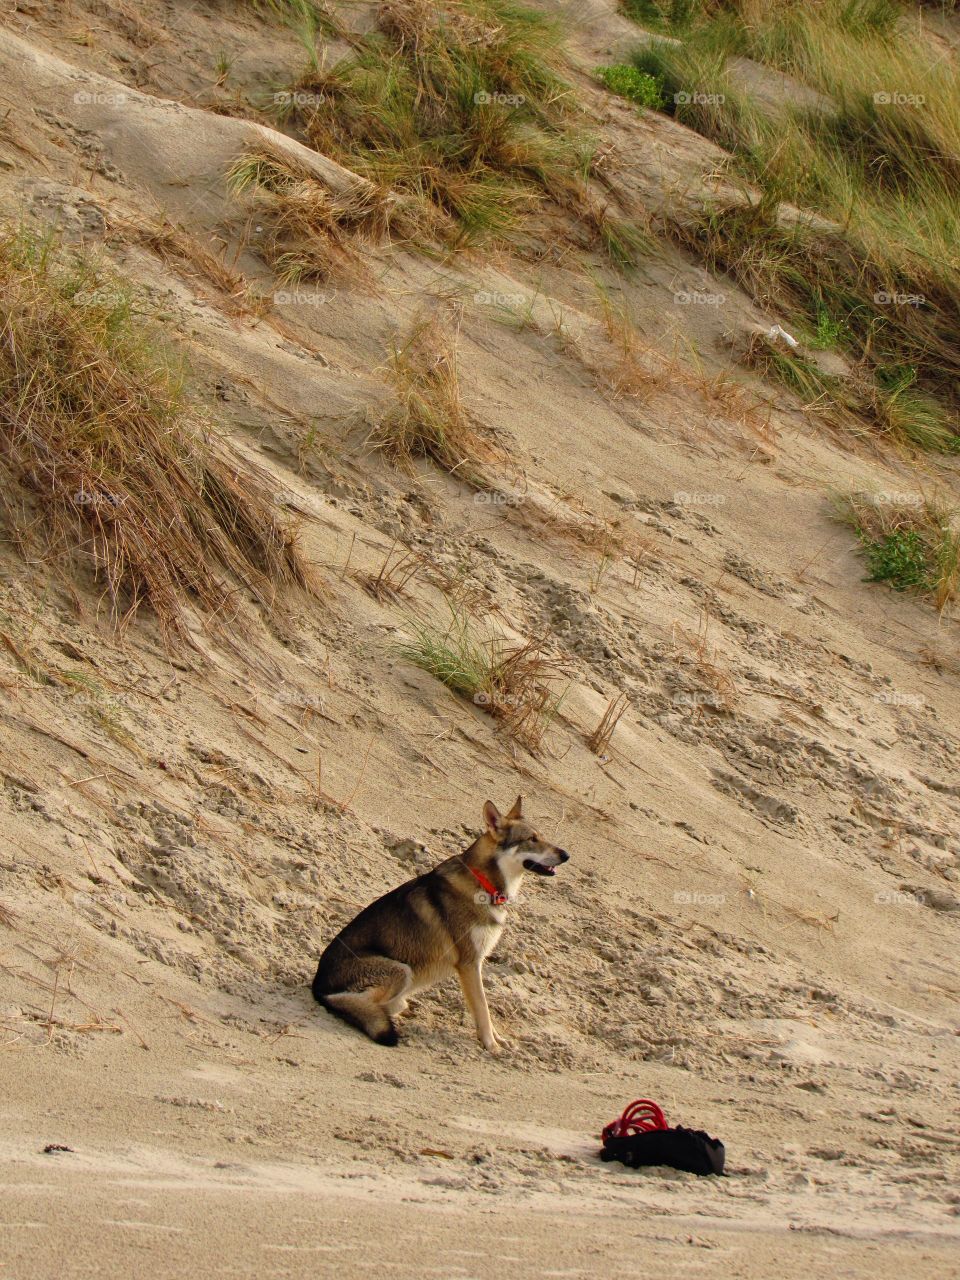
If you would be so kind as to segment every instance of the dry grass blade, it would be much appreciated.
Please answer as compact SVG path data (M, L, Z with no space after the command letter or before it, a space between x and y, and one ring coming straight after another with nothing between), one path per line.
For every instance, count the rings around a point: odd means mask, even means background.
M599 391L609 391L615 400L624 397L644 397L663 384L662 362L658 353L641 339L636 324L625 303L615 301L606 290L598 287L600 298L603 329L615 353L614 363L604 363L597 371L597 386Z
M406 586L417 574L423 566L422 557L408 549L398 551L396 541L387 554L377 574L359 574L358 579L365 590L380 603L388 601L396 602L404 596Z
M739 359L744 366L779 382L797 395L807 413L815 415L833 429L856 435L866 435L866 425L861 416L864 406L858 402L852 384L834 375L825 375L816 364L801 352L791 350L781 341L765 333L753 333Z
M28 646L21 648L7 632L0 632L0 643L10 653L19 669L38 684L43 685L53 685L65 683L61 675L58 671L35 656Z
M586 740L591 751L598 756L606 756L614 733L619 722L629 705L629 700L626 694L621 693L611 699L596 727Z
M553 683L560 674L560 660L544 655L542 640L531 640L520 644L502 647L495 656L490 673L490 712L501 721L506 735L535 755L541 751L544 738L559 708L561 698L553 690Z
M187 267L213 286L213 300L230 315L257 315L264 309L262 300L251 297L249 284L242 274L228 266L186 229L163 218L155 223L121 222L116 226L117 233L126 241L144 246L152 251L166 264L179 264Z
M733 710L738 690L730 674L719 665L716 648L709 645L708 639L710 616L704 611L696 635L676 622L673 629L676 648L673 656L680 667L692 668L701 683L706 686L707 692L674 693L674 701L694 706L699 717L704 706L728 713Z
M52 241L8 230L0 235L0 437L4 446L0 518L15 530L26 513L48 556L81 560L105 585L114 621L123 626L143 604L150 604L165 631L181 629L183 604L189 598L209 613L221 610L241 582L264 607L272 608L278 586L310 584L294 533L277 517L268 476L236 457L215 439L183 391L179 364L150 319L137 311L131 290L92 259L59 251Z

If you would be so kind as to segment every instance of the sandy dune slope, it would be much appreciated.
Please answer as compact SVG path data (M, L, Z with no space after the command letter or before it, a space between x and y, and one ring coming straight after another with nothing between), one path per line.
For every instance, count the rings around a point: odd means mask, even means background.
M266 127L213 89L215 52L230 53L234 88L253 100L293 77L303 57L294 37L239 4L30 2L2 16L0 64L9 111L0 140L0 203L7 217L59 225L70 244L92 247L140 285L191 355L194 388L240 453L268 469L278 503L299 518L304 551L326 585L321 599L297 595L269 622L244 598L232 627L216 632L192 618L189 644L169 647L146 612L118 637L98 585L0 545L0 1276L452 1276L948 1276L960 1245L960 1053L957 976L960 761L957 619L867 583L852 536L830 518L830 490L914 491L919 477L906 463L846 448L784 392L737 371L731 352L766 316L732 285L664 246L624 288L657 369L644 398L616 393L589 251L431 258L386 245L363 248L363 271L327 286L279 287L258 251L256 208L228 192L225 170ZM528 884L486 972L491 1008L514 1047L495 1060L476 1045L454 983L417 997L396 1050L378 1048L316 1008L307 986L323 943L368 900L468 843L487 797L506 805L521 791L535 820L573 856L554 881ZM382 372L390 341L425 313L457 334L464 397L510 444L498 494L478 493L425 463L405 474L364 444L391 394ZM490 717L403 659L397 648L415 619L442 620L452 590L509 637L539 638L559 664L560 710L536 756L507 740ZM599 1163L598 1131L637 1095L657 1098L670 1118L722 1136L731 1177L721 1181ZM618 146L621 198L696 192L716 150L669 120L637 115L584 89ZM141 234L163 215L230 266L270 304L245 309L187 260L160 257ZM598 3L574 35L586 68L624 31ZM368 587L397 545L419 558L404 596L380 600ZM586 742L611 699L629 701L608 752L597 757ZM338 164L305 153L324 184L355 182ZM537 324L503 324L502 308L528 309Z

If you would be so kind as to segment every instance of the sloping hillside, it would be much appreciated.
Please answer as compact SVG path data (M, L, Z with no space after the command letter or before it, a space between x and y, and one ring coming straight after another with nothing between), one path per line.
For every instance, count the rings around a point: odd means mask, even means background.
M401 1275L603 1274L616 1267L659 1274L946 1276L957 1248L960 655L954 600L865 580L885 513L949 509L957 493L957 458L875 430L875 421L775 377L794 356L794 318L710 267L681 229L718 200L750 202L724 148L679 120L609 92L593 69L623 60L645 32L600 0L569 12L543 100L513 133L493 114L467 183L438 165L429 200L394 155L392 186L359 142L358 82L330 69L389 32L399 59L435 20L420 3L342 4L307 23L308 6L220 0L19 0L0 25L6 109L0 134L0 207L5 217L0 626L0 1023L3 1275L358 1275L388 1265ZM374 1046L315 1006L308 985L323 945L367 901L467 844L487 798L508 805L519 791L541 828L572 852L556 880L528 884L486 972L491 1008L513 1046L495 1059L478 1047L454 983L416 998L395 1051ZM183 581L166 615L113 557L145 471L130 406L147 413L138 361L159 354L172 401L158 438L190 425L183 458L216 457L237 499L204 561L212 590ZM115 369L97 391L116 410L119 489L77 409L73 453L35 459L41 416L26 322L72 306L81 336L103 331ZM726 1141L728 1180L599 1164L598 1130L639 1095ZM526 664L500 702L458 694L412 659L417 648L488 642ZM803 362L862 394L851 352L802 345ZM448 6L482 49L498 48L489 5ZM66 340L45 347L60 364L64 415L84 373ZM148 554L162 557L176 514L161 508ZM863 542L836 509L857 494ZM258 557L276 530L287 570ZM491 85L489 113L521 109ZM85 449L86 481L65 470ZM321 127L342 151L317 151Z

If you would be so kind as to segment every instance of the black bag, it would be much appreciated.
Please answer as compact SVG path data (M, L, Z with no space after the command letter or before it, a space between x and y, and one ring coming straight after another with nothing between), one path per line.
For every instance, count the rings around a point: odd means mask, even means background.
M628 1167L663 1165L703 1176L724 1174L725 1150L723 1143L704 1132L678 1126L674 1128L663 1128L621 1136L605 1135L600 1158L605 1161L618 1160Z

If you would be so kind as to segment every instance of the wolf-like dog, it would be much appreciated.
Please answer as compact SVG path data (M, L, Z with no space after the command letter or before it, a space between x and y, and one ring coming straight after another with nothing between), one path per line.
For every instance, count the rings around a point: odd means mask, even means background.
M322 954L312 986L314 997L329 1011L358 1028L379 1044L395 1046L399 1039L396 1021L411 995L456 972L483 1048L494 1053L507 1043L493 1028L482 980L482 964L498 940L525 870L549 877L570 857L565 850L544 840L522 816L522 796L504 817L490 800L482 807L485 830L464 853L450 857L427 873L405 883L370 904L338 933Z

